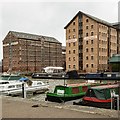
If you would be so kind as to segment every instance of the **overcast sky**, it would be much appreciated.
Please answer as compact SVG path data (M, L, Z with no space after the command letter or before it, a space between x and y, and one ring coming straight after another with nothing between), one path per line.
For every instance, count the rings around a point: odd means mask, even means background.
M35 0L30 2L14 2L16 1L9 2L5 0L0 4L0 60L1 60L3 55L2 46L2 41L5 37L9 31L13 31L24 32L34 34L49 36L54 37L58 40L64 45L65 45L65 32L64 28L69 21L75 16L78 11L81 11L91 15L99 18L108 22L113 23L118 21L118 1L120 0L110 0L109 2L104 0L100 0L103 2L97 2L91 1L87 2L68 2L70 1L62 2L39 2Z

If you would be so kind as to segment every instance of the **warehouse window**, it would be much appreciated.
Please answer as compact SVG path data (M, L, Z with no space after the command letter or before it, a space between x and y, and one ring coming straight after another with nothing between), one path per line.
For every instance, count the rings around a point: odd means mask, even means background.
M71 65L67 66L70 68L71 68Z
M86 60L88 60L88 56L86 56Z
M92 69L94 66L92 63L91 65Z
M70 30L69 28L69 32L70 34Z
M93 25L91 25L91 29L93 29Z
M88 18L87 20L86 18L86 22L89 22Z
M87 63L86 66L87 69L89 67Z
M75 54L75 50L73 50L73 54Z
M74 20L73 25L75 25L75 21Z
M93 44L93 40L91 40L91 44Z
M86 48L86 52L88 52L88 48Z
M88 26L86 26L86 29L88 29Z
M73 61L75 61L75 57L73 57Z
M88 41L86 41L86 44L88 44Z
M93 34L95 33L91 32L91 36L95 35Z
M91 48L91 52L95 51L93 50L95 49Z
M74 64L73 66L74 70L76 67Z
M88 35L88 33L86 33L86 38Z
M95 57L91 56L91 60L93 60L93 58Z
M75 38L75 35L73 35L73 38Z
M70 42L69 44L69 48L71 46Z
M71 61L71 58L69 56L69 61Z
M73 42L73 46L75 46L75 42Z

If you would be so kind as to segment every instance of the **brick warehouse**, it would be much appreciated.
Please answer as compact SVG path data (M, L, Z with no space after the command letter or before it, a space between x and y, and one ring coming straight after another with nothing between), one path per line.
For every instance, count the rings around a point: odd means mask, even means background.
M109 70L108 59L110 57L114 54L117 54L120 50L119 42L119 37L117 37L118 33L118 29L114 26L111 24L107 22L92 16L79 11L73 18L65 27L66 31L66 69L67 71L71 70L75 70L74 69L80 72L96 72Z
M117 43L118 41L117 53L120 54L120 22L116 23L114 23L113 26L115 26L117 29L117 41L118 39Z
M3 70L4 72L9 70L11 71L28 72L41 72L44 67L49 66L62 66L61 57L62 59L62 46L60 42L54 38L52 37L43 36L31 34L19 32L9 31L9 32L3 41Z

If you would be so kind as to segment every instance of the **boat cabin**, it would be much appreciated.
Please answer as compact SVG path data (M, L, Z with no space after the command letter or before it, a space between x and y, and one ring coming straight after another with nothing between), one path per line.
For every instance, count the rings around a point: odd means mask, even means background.
M115 84L111 85L105 85L92 87L87 90L86 94L83 98L83 104L86 105L96 107L106 108L110 108L111 104L111 94L118 94L119 91L118 90L119 85L118 84ZM114 99L113 100L114 102Z
M64 86L60 85L56 86L53 93L48 92L46 95L46 99L45 100L56 102L63 102L72 100L77 99L83 97L90 86L90 84L88 85L89 84L74 85L76 84L72 85L68 85Z
M43 68L45 72L49 74L50 73L59 73L63 72L64 67L63 69L63 67L47 67Z
M86 92L89 86L72 86L68 85L70 86L56 86L54 92L54 93L62 95L62 94L66 94L70 95L73 94L77 94L81 92L84 92L82 93Z

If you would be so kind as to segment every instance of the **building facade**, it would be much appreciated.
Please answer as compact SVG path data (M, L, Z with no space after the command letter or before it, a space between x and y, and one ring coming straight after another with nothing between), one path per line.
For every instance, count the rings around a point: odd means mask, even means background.
M66 69L67 71L72 70L76 70L79 72L94 72L105 71L109 69L108 60L108 58L112 56L113 54L117 54L117 48L118 44L117 39L117 29L109 23L92 16L79 11L71 21L65 26L66 32Z
M60 42L54 38L52 37L43 36L31 34L19 32L10 31L7 35L3 41L3 71L12 71L27 72L41 72L44 67L51 66L61 66L62 64L61 60L62 56L62 46Z
M117 39L118 43L117 50L118 54L120 54L120 22L116 23L114 23L113 26L115 26L117 29Z
M66 47L64 46L62 46L62 66L64 69L65 71L66 69Z
M0 61L0 73L2 73L2 61Z

